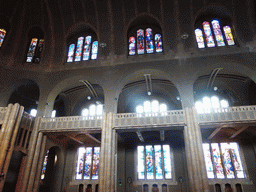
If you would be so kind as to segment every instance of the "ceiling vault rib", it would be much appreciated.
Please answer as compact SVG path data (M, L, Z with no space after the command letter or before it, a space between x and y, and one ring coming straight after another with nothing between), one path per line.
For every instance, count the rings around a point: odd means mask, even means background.
M87 133L85 135L87 136L96 142L100 144L101 142L97 139L91 135Z
M207 139L211 139L224 127L219 127L221 128L216 128Z

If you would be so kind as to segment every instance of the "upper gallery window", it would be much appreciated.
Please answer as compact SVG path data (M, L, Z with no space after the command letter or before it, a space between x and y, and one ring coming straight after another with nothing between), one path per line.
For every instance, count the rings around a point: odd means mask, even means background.
M75 178L78 180L84 179L85 180L90 180L90 179L94 180L98 179L99 165L100 151L100 147L82 147L78 148L78 154L76 168L76 173Z
M2 45L6 34L6 30L4 29L0 29L0 48Z
M213 19L215 20L207 21L207 20L202 22L199 26L198 24L197 27L195 30L195 34L198 47L199 48L212 47L216 47L216 46L220 47L225 46L230 46L235 45L234 37L233 36L231 27L228 25L223 25L221 21L216 19Z
M129 55L133 55L138 54L138 55L148 53L146 54L154 53L158 53L163 52L163 48L162 37L161 33L155 31L151 28L140 28L135 32L130 35L128 40L129 48L128 46L129 51Z
M41 54L43 49L44 43L44 39L32 38L30 43L29 48L27 53L26 62L31 63L38 63L40 62Z
M225 109L221 110L220 108L225 108L229 107L229 102L225 99L220 100L219 97L215 96L211 96L213 97L205 97L201 100L203 101L198 101L195 103L195 107L198 113L210 113L213 109L216 112L220 112L224 110Z
M86 108L85 107L82 111L82 116L99 116L103 114L103 105L101 104L96 104L98 105L93 104L91 105L90 105L88 109Z
M142 104L144 105L140 105L136 107L136 113L144 113L165 112L167 111L167 105L164 103L158 104L160 103L156 100L152 100L154 101L146 101Z
M137 173L138 179L145 179L149 180L158 179L172 179L171 159L170 152L170 146L168 145L148 145L144 146L138 146L137 149L137 158L138 162L137 167Z
M239 151L239 147L237 143L231 142L233 143L204 143L203 146L204 156L207 173L207 177L213 179L213 178L220 179L236 179L245 178L245 174L244 169L242 165L242 162Z
M67 56L67 62L75 62L89 60L93 60L97 59L98 51L98 42L93 36L87 35L89 36L81 36L77 39L75 43L69 44Z

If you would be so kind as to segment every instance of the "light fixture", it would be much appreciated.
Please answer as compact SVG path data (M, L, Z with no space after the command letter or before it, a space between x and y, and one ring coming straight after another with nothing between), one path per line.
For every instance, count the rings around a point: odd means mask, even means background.
M107 44L103 42L99 44L101 48L107 47L106 46Z
M186 39L190 36L186 33L185 33L181 35L181 38L185 40Z
M147 94L150 95L152 94L152 85L151 74L144 74L145 79L147 88Z
M87 99L90 100L91 100L91 96L87 96Z
M151 92L149 90L147 94L150 96L151 94Z
M215 91L219 90L217 89L219 88L215 86L213 89Z
M180 98L178 95L176 98L179 102Z

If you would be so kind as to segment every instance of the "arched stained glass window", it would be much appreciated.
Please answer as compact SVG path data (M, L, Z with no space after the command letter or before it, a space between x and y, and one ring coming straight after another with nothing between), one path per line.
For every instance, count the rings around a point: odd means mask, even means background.
M233 36L231 30L230 26L224 26L223 29L225 34L226 40L229 46L230 45L234 45L235 44Z
M151 28L147 28L145 29L138 29L136 32L136 36L133 32L132 34L129 38L128 40L129 48L128 46L129 51L129 55L134 55L138 54L139 55L147 53L147 54L156 53L154 52L158 53L163 52L163 46L162 37L159 29L155 29L155 31Z
M135 55L135 37L131 36L129 39L129 55Z
M49 150L48 150L46 155L45 156L43 164L43 167L41 173L41 179L44 179L45 177L46 169L48 158Z
M203 27L206 40L207 47L215 47L215 43L213 38L212 31L210 25L211 24L207 21L203 22Z
M68 56L67 62L72 62L73 60L74 52L75 48L75 44L71 44L69 47Z
M210 23L212 23L213 29L217 43L218 46L225 46L225 44L223 36L221 30L220 25L218 20L214 20Z
M137 31L137 53L140 54L144 54L144 30L140 29Z
M37 38L32 38L29 48L27 56L27 58L26 62L32 62L32 60L34 56L38 40Z
M216 46L220 47L228 45L228 46L233 45L235 45L235 43L231 30L230 26L225 26L222 28L220 23L224 23L216 19L215 19L210 22L209 21L205 21L199 25L197 25L197 27L195 30L195 35L198 47L199 48L212 47L216 47Z
M4 29L0 29L0 48L2 45L6 34L6 30Z
M85 39L84 46L83 56L83 60L89 60L90 53L91 49L91 41L92 37L91 36L87 36Z
M155 34L155 42L156 52L158 53L163 51L162 44L162 39L161 34Z
M205 48L203 34L201 29L196 29L195 31L196 39L198 46L198 48Z
M95 41L95 36L91 35L87 35L89 36L80 36L76 41L76 42L69 45L67 56L67 62L76 62L89 60L93 60L97 59L98 51L98 41Z
M43 48L44 44L44 40L43 39L39 39L39 42L37 38L32 38L29 48L27 55L26 62L31 62L29 63L33 62L38 63L40 62L41 55Z
M146 49L147 53L153 53L154 51L154 46L153 42L152 29L151 28L147 28L146 31Z

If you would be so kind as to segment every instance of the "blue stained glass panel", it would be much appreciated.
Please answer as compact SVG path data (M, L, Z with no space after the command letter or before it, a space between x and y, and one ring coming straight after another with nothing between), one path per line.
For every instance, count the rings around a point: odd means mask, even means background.
M73 57L75 48L75 44L71 44L69 47L68 55L67 62L73 62Z
M87 149L86 147L85 153L85 157L84 172L84 179L90 179L91 166L92 158L92 149L93 148L89 147Z
M98 49L98 41L94 41L92 45L92 52L91 59L93 60L97 59Z
M241 159L238 148L238 144L236 143L230 143L230 147L233 161L234 162L234 166L236 171L237 178L245 178L244 170L242 164Z
M227 178L235 178L234 173L234 168L232 164L230 153L229 148L230 150L230 147L228 143L221 143L221 147L222 155L223 155L224 165L226 173Z
M28 51L27 58L26 62L32 62L33 56L34 58L35 50L37 45L38 39L36 38L32 38L30 46Z
M205 161L206 168L207 172L207 177L210 178L214 178L213 166L211 158L210 147L210 145L206 143L207 144L203 144L204 157Z
M147 53L153 53L154 51L154 46L153 39L152 30L151 28L147 28L146 31L146 49Z
M75 56L75 61L81 61L82 51L82 49L84 37L79 37L77 43L76 51Z
M138 179L144 179L145 177L145 170L144 161L145 163L144 154L144 146L138 146L137 148L138 160L137 158L138 162L137 172L138 174Z
M92 178L93 180L98 179L99 164L100 154L100 147L96 147L94 148L93 161L92 176Z
M144 30L140 29L138 30L137 31L137 53L140 54L144 54Z
M151 145L147 145L146 148L146 171L147 179L154 179L153 166L153 147Z
M162 162L161 146L162 145L156 145L154 146L155 156L155 165L156 179L163 179L163 175Z
M219 46L225 46L224 38L223 37L220 27L219 21L218 20L214 20L210 23L212 23L214 33L216 38L217 44Z
M162 45L162 41L161 34L155 34L155 44L156 52L158 53L163 51Z
M83 60L89 60L90 53L91 49L91 41L92 37L91 36L87 36L85 39L84 46L83 56Z
M135 36L134 38L133 36L129 38L129 55L135 55Z
M206 40L206 43L208 47L215 47L215 43L213 38L212 31L210 25L210 23L206 21L204 22L203 23L203 27Z
M163 145L163 151L164 161L164 165L165 177L166 179L170 179L172 178L171 169L171 162L170 153L170 149L169 145Z
M6 30L2 29L0 29L0 48L2 45L6 34Z

